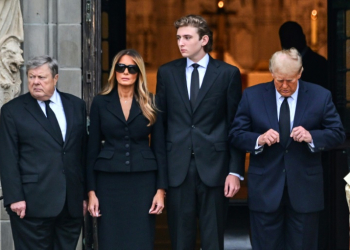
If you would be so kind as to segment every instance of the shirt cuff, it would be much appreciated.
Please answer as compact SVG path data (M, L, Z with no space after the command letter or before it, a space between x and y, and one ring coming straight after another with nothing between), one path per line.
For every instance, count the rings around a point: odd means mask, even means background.
M261 136L259 136L256 141L255 149L254 154L258 154L262 152L263 152L263 145L261 146L258 145L258 141L260 137Z
M230 171L229 175L232 175L237 176L241 181L245 180L243 179L245 178L240 175L235 173L231 173Z
M309 149L312 151L310 152L314 152L315 146L313 142L313 140L309 143L308 142Z

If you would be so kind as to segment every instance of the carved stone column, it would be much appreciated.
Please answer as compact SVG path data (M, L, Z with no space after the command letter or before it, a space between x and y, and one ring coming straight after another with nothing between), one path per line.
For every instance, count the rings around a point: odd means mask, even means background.
M21 81L19 68L24 62L22 55L23 52L20 47L23 40L23 20L19 0L1 0L0 3L0 107L4 104L20 94L21 85Z

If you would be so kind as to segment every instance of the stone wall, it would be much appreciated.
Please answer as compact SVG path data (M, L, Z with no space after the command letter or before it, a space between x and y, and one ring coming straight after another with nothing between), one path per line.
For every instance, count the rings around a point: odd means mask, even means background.
M58 86L59 90L73 94L79 97L83 96L82 95L82 28L81 24L82 20L82 0L20 0L24 24L24 30L23 57L25 61L34 56L47 54L57 59L60 64ZM9 219L1 201L0 222L0 250L14 250ZM25 66L21 68L22 88L22 93L28 92L25 70ZM82 249L81 242L76 249Z

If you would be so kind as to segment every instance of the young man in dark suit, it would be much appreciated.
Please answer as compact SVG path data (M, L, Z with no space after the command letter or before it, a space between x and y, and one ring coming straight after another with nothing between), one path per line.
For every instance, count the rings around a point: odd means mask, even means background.
M323 181L321 158L321 152L337 146L343 142L345 138L344 130L339 116L332 101L332 94L321 86L300 80L303 71L301 54L294 48L276 52L270 60L270 70L273 78L272 82L256 85L245 90L230 132L230 136L232 145L250 152L250 165L248 171L248 199L250 212L251 234L253 249L259 250L300 249L317 250L319 213L324 208Z
M157 76L157 94L160 100L159 108L164 117L166 134L169 189L167 193L167 205L169 226L172 244L172 249L195 249L197 217L199 220L202 250L215 250L223 249L223 238L228 198L233 197L240 188L240 180L244 172L244 153L228 146L228 134L229 126L235 115L237 107L241 97L241 78L238 68L214 59L208 54L212 49L212 34L205 20L199 16L189 15L176 21L177 39L179 50L184 58L173 61L160 67Z
M60 92L55 88L58 80L58 64L55 60L47 56L39 56L30 60L27 65L27 72L29 93L25 94L14 99L3 106L1 110L0 127L0 165L1 181L4 199L4 205L9 213L15 249L25 250L40 249L61 249L74 250L77 244L83 220L83 212L86 208L86 204L83 200L85 191L84 186L86 131L86 107L84 101L72 95Z

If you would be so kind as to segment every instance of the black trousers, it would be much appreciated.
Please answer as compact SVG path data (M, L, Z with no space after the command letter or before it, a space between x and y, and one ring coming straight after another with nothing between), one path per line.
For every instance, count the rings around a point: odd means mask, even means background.
M192 157L188 173L184 182L178 187L169 187L167 194L167 207L168 221L171 239L172 250L191 250L195 249L197 226L197 218L199 221L200 234L201 242L201 246L202 250L222 250L224 243L224 230L228 204L228 200L224 195L224 186L214 187L206 186L201 180L198 174L194 157Z
M270 213L259 212L250 210L250 214L251 232L253 249L256 250L318 250L318 230L319 212L309 213L299 213L294 210L289 201L288 189L286 185L280 206L277 211Z
M57 217L45 218L36 218L24 217L22 220L16 213L12 212L10 208L7 208L7 212L9 213L14 243L16 250L32 250L36 249L45 250L75 250L80 234L83 222L83 217L74 218L69 215L67 205L65 204L61 213Z

